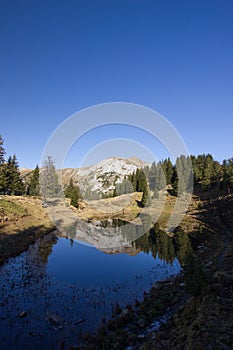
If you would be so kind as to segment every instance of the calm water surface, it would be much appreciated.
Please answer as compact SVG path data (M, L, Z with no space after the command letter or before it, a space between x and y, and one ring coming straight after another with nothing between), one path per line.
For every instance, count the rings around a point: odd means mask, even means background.
M147 237L142 242L142 247L138 244L122 253L110 254L65 238L57 238L53 233L36 241L28 250L17 257L9 259L0 269L0 339L1 349L58 349L62 347L66 349L79 343L80 335L86 332L94 332L103 318L107 319L111 317L117 301L123 308L128 304L134 304L136 299L142 300L143 292L149 290L153 283L157 281L178 273L181 269L178 260L174 255L170 262L167 256L163 258L160 252L156 253L156 249L148 248ZM22 319L18 316L23 310L27 312Z

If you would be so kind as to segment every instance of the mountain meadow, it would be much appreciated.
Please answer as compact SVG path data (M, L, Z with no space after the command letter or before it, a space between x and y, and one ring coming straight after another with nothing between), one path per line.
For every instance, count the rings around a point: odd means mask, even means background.
M146 349L233 349L232 335L233 275L232 263L233 251L233 158L218 162L209 154L186 157L182 155L173 164L169 158L152 164L146 163L135 157L126 159L119 157L108 158L93 166L78 169L70 168L57 170L50 156L39 170L39 165L33 170L20 168L15 154L5 159L4 141L0 136L0 285L1 289L0 334L1 349L35 349L43 347L51 349L115 349L123 350ZM67 207L80 222L79 229L71 233L59 232L59 228L48 215L48 209L52 204L54 192L58 200L62 192ZM192 193L190 203L179 224L174 230L167 231L167 226L178 199L182 199L186 192ZM112 227L118 236L111 238L115 245L107 244ZM62 174L62 184L57 180ZM183 178L178 175L185 174Z

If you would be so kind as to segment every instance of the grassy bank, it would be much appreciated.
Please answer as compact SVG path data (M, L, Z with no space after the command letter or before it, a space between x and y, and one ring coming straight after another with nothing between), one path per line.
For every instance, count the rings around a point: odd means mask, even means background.
M1 196L0 203L0 265L8 258L19 254L28 248L29 244L33 243L37 238L49 232L54 229L54 227L49 220L46 214L46 212L42 205L41 199L32 197L6 196Z

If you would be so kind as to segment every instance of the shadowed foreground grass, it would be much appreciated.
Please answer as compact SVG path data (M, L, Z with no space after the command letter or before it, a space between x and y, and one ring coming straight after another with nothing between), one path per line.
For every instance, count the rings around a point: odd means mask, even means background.
M44 208L43 209L41 199L30 197L6 196L1 196L0 203L0 265L8 258L19 254L28 248L29 244L33 243L37 238L53 230L55 225L52 225L48 218Z

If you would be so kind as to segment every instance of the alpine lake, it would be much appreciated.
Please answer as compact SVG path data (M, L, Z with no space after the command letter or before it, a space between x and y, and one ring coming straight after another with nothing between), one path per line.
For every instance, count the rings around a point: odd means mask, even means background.
M132 305L143 299L143 293L148 291L157 282L178 274L181 269L182 259L189 244L185 234L178 233L170 237L155 224L150 230L128 246L116 251L99 250L92 246L83 244L74 239L62 237L53 232L40 238L24 252L16 257L8 259L0 268L0 337L1 349L48 349L73 348L81 343L82 334L96 332L102 320L111 318L117 305L124 309L128 305ZM115 220L114 225L124 226L125 222Z

